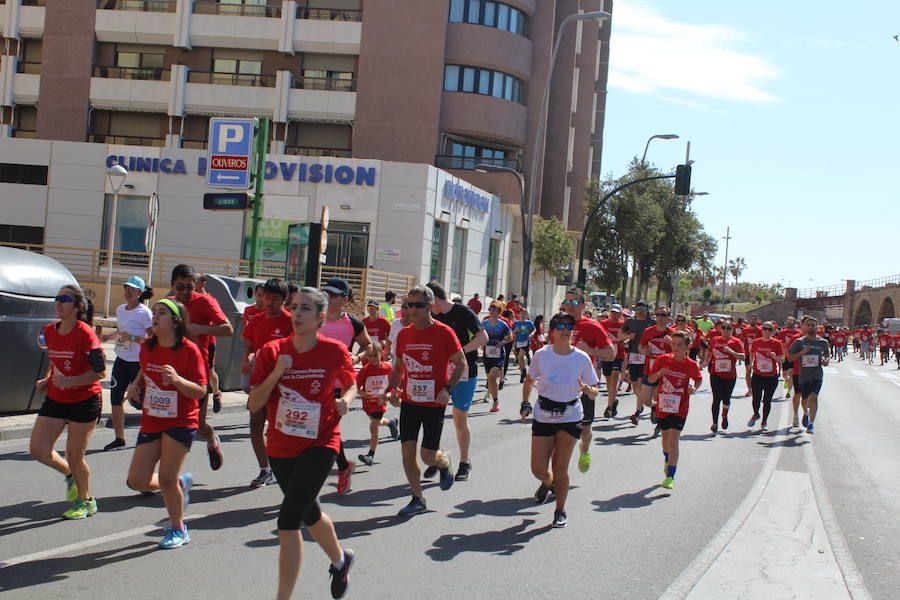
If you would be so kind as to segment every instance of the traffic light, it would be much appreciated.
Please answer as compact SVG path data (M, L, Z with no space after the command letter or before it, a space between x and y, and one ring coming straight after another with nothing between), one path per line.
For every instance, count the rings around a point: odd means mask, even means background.
M680 196L686 196L690 194L691 186L691 167L688 163L681 165L677 165L675 178L674 193Z

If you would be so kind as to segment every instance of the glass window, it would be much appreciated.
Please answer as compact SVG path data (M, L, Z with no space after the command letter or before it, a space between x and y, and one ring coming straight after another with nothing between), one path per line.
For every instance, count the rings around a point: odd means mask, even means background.
M491 71L482 69L483 70L479 70L479 84L477 92L484 95L488 95L490 90Z
M0 182L5 183L41 185L47 185L48 167L40 165L34 165L11 163L0 163Z
M496 27L503 30L508 30L508 27L510 8L508 5L502 4L498 4L498 12L497 23Z
M487 26L494 27L496 26L496 13L497 3L492 1L486 1L484 5L484 15L483 24Z
M468 7L467 22L470 23L477 24L481 22L481 0L468 0Z
M502 97L503 89L503 85L504 73L494 71L493 74L493 84L491 92L491 95L498 98Z
M470 67L463 68L463 78L462 91L467 92L474 92L475 76L475 69Z
M445 75L444 90L449 91L458 91L459 87L459 67L455 65L447 65L445 68Z
M131 52L118 52L116 60L116 65L120 67L128 67L135 68L140 67L140 60L141 56L139 53Z
M508 30L512 32L518 33L518 23L521 16L520 11L511 7L510 11L510 16Z
M496 287L496 282L499 259L499 250L500 240L494 239L490 239L489 244L488 261L486 271L486 284L485 295L491 297L495 297Z
M513 78L507 75L504 79L504 99L509 100L513 100L513 93L512 89L513 83Z
M446 254L446 233L448 224L437 221L434 222L431 254L430 269L430 280L442 281L443 279Z
M149 224L148 209L148 198L119 195L116 214L115 252L136 253L142 253L138 256L128 257L115 257L117 263L138 264L146 264L147 257L143 255L145 251L145 233ZM109 194L105 196L103 226L101 234L101 249L109 249L108 237L113 196Z
M466 0L451 0L449 22L463 22Z
M237 60L231 59L224 59L216 58L214 61L213 71L220 73L237 73Z
M261 61L256 61L240 60L238 66L239 70L238 72L242 74L261 74L261 68L262 64Z
M463 228L457 227L454 230L454 235L452 261L450 285L450 290L461 294L463 293L462 284L464 280L467 235L467 230Z

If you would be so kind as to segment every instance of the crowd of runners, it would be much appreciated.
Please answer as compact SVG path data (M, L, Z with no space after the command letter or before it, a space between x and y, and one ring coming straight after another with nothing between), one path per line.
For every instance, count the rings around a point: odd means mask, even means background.
M634 412L624 414L636 428L647 414L653 437L660 437L665 489L674 489L679 457L679 439L698 388L708 381L710 430L714 436L746 418L747 428L768 431L772 401L781 381L791 404L791 427L813 434L825 365L845 358L851 345L864 361L889 360L891 349L900 369L900 337L869 329L831 328L811 317L779 323L757 319L695 318L641 302L627 309L617 304L594 308L579 288L568 290L557 314L531 317L522 300L499 297L484 306L477 294L464 304L435 282L366 302L363 320L347 311L355 292L346 280L334 277L320 288L298 287L276 278L259 285L237 333L192 266L179 264L172 272L170 292L146 305L154 292L136 275L124 282L125 302L117 310L117 331L101 338L116 343L110 395L115 438L104 450L125 448L124 401L143 413L127 478L129 488L147 494L161 493L170 521L158 546L173 549L191 541L184 515L194 478L182 468L196 436L205 441L211 470L221 469L226 459L206 409L221 410L221 395L213 368L216 337L240 335L245 351L241 367L251 443L260 470L249 486L279 485L284 496L278 516L279 558L278 599L290 598L297 583L302 555L301 527L305 527L330 559L331 592L335 599L345 595L355 554L341 545L332 522L317 503L320 490L336 465L338 494L349 491L356 462L373 465L383 431L400 442L402 463L411 497L398 516L410 517L428 510L421 479L438 478L441 491L475 476L467 416L476 398L480 365L487 383L483 401L495 412L515 413L531 427L530 468L539 485L533 497L538 504L554 502L552 527L566 527L570 461L578 445L577 470L589 472L593 421L616 418L624 394L634 394ZM85 451L102 409L101 382L107 375L101 340L91 327L91 306L80 287L67 285L56 296L57 321L44 328L39 340L49 353L50 369L35 385L47 395L31 436L31 456L64 475L69 506L63 517L77 520L97 513ZM358 397L369 424L369 450L354 460L346 456L339 425ZM501 406L500 392L510 378L511 359L515 361L522 395L517 409ZM457 444L449 448L442 429L449 405ZM735 393L752 398L739 415L731 411ZM68 424L65 459L53 447ZM596 405L604 392L606 401L600 418Z

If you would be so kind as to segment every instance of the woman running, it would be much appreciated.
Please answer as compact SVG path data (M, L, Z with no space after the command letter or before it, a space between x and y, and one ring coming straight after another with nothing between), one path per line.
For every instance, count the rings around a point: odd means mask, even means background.
M137 276L132 276L123 284L125 303L116 308L117 332L100 336L103 342L115 340L115 351L116 357L112 370L112 378L113 386L110 391L111 410L115 439L104 447L104 451L125 448L124 429L125 414L123 403L127 389L140 370L139 355L142 343L148 335L152 320L152 311L142 302L152 297L153 289L146 286L144 280Z
M769 321L762 324L762 337L752 340L749 351L752 370L751 383L753 414L748 423L748 427L753 427L760 418L760 406L762 402L763 409L761 425L761 431L768 431L767 423L771 408L771 402L775 391L778 385L778 375L777 366L784 362L784 351L782 343L774 337L775 324Z
M712 393L712 424L710 429L714 434L718 431L719 413L721 404L721 429L726 430L729 425L728 417L732 394L736 381L736 361L745 359L744 349L741 341L732 335L734 327L733 323L727 319L722 319L717 324L718 335L710 338L707 356L703 368L709 367L710 375L710 385Z
M348 574L354 559L354 551L341 548L331 519L320 510L317 498L340 450L339 422L357 393L356 376L348 349L344 343L321 336L319 330L324 322L328 300L322 291L304 286L292 299L293 336L268 342L257 353L251 380L250 409L256 411L265 407L269 424L266 435L266 447L271 467L284 494L277 523L280 544L278 598L284 600L291 597L298 578L302 557L302 540L300 529L303 524L330 559L331 589L333 598L342 598L348 589ZM337 381L342 385L342 395L335 399L334 390Z
M47 394L33 428L30 443L30 455L40 462L64 474L67 491L67 500L72 506L62 514L66 519L83 519L97 513L97 501L90 494L90 470L85 460L85 454L88 442L101 413L101 381L105 376L105 357L99 340L91 327L93 311L81 288L74 284L60 289L55 299L55 310L59 320L44 327L42 334L49 356L50 365L45 377L36 381L36 392ZM68 424L65 460L54 449L54 445Z
M592 360L585 352L572 346L571 341L576 319L568 314L560 313L550 318L550 343L535 353L523 387L522 421L532 412L529 396L533 387L538 389L538 401L534 407L534 419L532 425L531 468L533 474L541 483L534 496L538 504L545 502L551 491L556 495L556 505L552 525L556 528L567 526L565 506L569 488L568 468L576 443L580 440L584 415L581 399L583 393L595 399L600 387L591 387L599 382Z
M153 306L152 335L142 346L140 352L140 372L127 389L129 403L142 406L141 424L127 480L129 487L142 492L161 491L170 522L158 547L165 549L178 548L192 540L183 519L183 512L189 502L189 492L194 480L189 473L179 474L199 428L199 401L207 392L207 365L197 345L189 339L189 321L186 308L177 300L164 298Z

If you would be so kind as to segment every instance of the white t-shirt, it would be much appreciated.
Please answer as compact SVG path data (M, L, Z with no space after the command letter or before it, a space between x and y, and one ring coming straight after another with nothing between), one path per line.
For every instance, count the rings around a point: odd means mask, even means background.
M390 332L388 338L392 345L395 346L397 341L397 337L401 329L405 327L403 324L401 319L397 318L391 322Z
M593 385L599 382L591 358L581 350L573 347L571 354L561 355L556 353L551 345L547 345L535 352L528 373L529 377L537 380L536 386L538 394L556 402L567 403L581 397L581 391L578 382L579 377L585 385ZM568 406L562 414L551 413L542 409L538 400L533 407L535 421L543 423L561 423L578 422L583 419L583 408L580 401Z
M148 328L152 325L152 312L146 305L139 303L134 309L128 310L125 303L116 308L117 330L135 336L146 337ZM115 353L118 358L130 362L139 362L140 344L126 340L122 342L116 339Z

